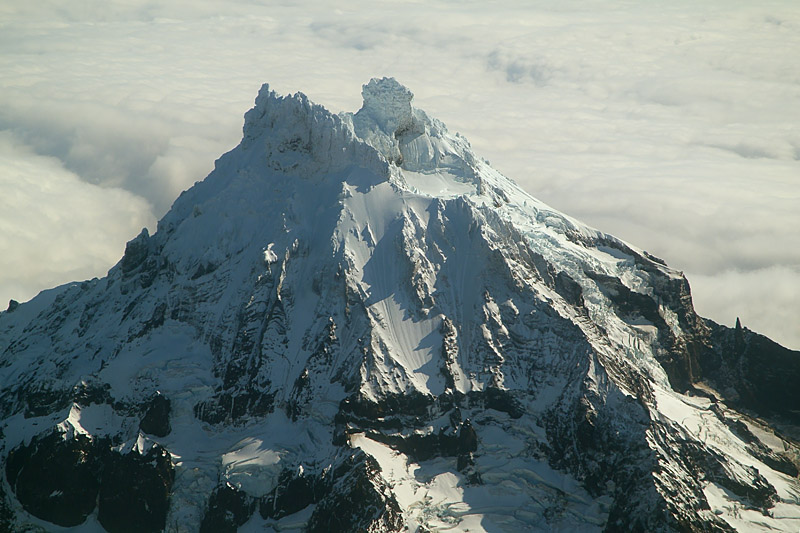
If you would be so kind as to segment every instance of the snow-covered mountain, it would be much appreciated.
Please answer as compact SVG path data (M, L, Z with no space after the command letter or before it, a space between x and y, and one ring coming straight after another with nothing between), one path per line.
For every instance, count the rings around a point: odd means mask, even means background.
M179 197L152 236L144 229L105 278L61 286L0 314L0 418L1 444L0 530L17 531L420 531L798 531L800 527L800 431L800 355L740 326L729 329L695 315L686 278L658 258L547 207L473 154L466 140L411 105L412 93L393 79L374 79L363 88L364 106L355 114L333 115L301 94L281 98L265 85L245 118L243 142L218 160L214 172Z

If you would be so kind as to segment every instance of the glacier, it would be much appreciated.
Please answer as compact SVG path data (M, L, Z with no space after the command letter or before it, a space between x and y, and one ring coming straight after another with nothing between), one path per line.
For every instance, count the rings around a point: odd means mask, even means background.
M619 531L796 531L800 528L799 355L739 325L729 329L695 314L686 277L645 251L586 225L540 202L473 153L468 141L414 106L412 92L390 77L366 83L360 111L335 115L301 95L279 96L264 85L246 116L241 144L217 160L213 173L179 196L152 236L144 229L105 278L63 285L0 314L0 459L0 530L117 531Z

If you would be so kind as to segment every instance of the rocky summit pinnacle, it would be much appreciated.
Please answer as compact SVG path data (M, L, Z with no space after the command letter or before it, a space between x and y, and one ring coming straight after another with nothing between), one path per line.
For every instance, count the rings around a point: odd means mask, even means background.
M363 104L360 112L372 118L385 134L392 135L399 130L409 127L413 121L413 113L411 103L413 99L413 93L393 78L384 78L380 79L372 79L368 84L364 85L362 90Z
M242 143L219 159L212 173L180 196L152 234L145 230L127 244L123 258L103 278L56 287L0 315L0 531L38 530L219 532L304 530L313 532L478 531L797 531L800 526L800 451L798 447L800 356L739 324L729 329L695 314L687 279L658 258L546 206L476 156L467 141L412 105L413 94L392 78L382 78L363 86L364 104L357 113L332 114L303 95L279 96L264 84L245 120Z

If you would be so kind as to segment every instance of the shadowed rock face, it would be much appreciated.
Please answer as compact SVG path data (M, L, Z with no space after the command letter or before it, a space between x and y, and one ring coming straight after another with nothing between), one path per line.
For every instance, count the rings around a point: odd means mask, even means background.
M200 528L200 533L221 533L236 532L239 527L249 520L254 511L256 503L254 499L249 497L243 492L228 484L218 486L211 494Z
M6 462L6 475L12 489L26 511L45 520L64 527L76 526L84 522L87 516L94 511L99 487L99 464L95 457L94 445L86 436L78 435L76 439L65 440L56 432L42 438L34 438L30 444L11 451Z
M34 437L28 445L21 445L10 451L6 461L6 477L16 497L26 512L44 520L64 527L79 526L98 506L98 520L108 532L149 531L161 531L165 526L171 487L175 476L169 453L155 445L145 454L134 452L121 454L111 449L111 442L107 440L93 440L80 434L70 438L58 432L53 432L47 435Z
M14 533L15 529L15 515L11 508L11 503L3 487L0 486L0 532L5 533Z
M331 491L320 500L310 518L307 527L308 533L343 533L351 531L383 531L387 532L402 531L404 527L402 512L390 488L382 479L380 475L381 470L375 459L362 453L357 453L347 457L334 468L331 477Z
M728 532L755 526L797 532L800 450L788 435L798 423L800 356L740 326L728 329L696 316L687 280L656 257L575 221L536 200L473 154L467 141L413 106L413 93L391 78L368 82L360 111L335 116L300 94L283 98L264 86L245 118L243 143L217 161L214 172L179 197L152 237L146 230L128 244L122 259L103 279L60 287L0 314L0 532L25 530L44 521L69 528L99 523L107 532L158 531L180 526L189 531L236 532L239 528L373 533L440 530Z
M165 437L170 433L171 429L169 421L170 407L170 400L160 394L156 394L150 402L139 426L143 432L159 437Z
M724 398L732 404L754 412L761 416L777 417L794 426L800 426L800 355L797 351L789 350L765 337L742 327L737 318L736 328L729 328L707 320L710 329L709 342L710 348L703 351L700 360L706 378Z
M264 520L279 520L314 506L305 530L311 532L330 532L373 531L391 532L404 530L402 511L381 475L381 470L376 461L359 450L337 458L321 472L313 473L302 470L282 470L277 484L268 496L256 498L228 484L218 486L212 493L207 505L200 530L204 532L235 532L237 528L249 520L256 509Z
M103 465L98 497L98 520L107 531L123 533L163 531L166 525L166 518L169 507L171 488L174 481L174 470L169 452L156 445L145 454L134 453L107 455Z

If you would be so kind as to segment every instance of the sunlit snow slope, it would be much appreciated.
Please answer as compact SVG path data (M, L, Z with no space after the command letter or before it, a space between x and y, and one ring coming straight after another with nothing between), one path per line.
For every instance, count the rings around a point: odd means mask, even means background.
M799 531L798 428L800 356L740 326L732 330L696 316L685 277L644 251L585 226L539 202L473 154L467 141L411 105L412 93L393 79L376 79L363 87L364 105L356 114L333 115L301 94L281 98L264 86L246 116L242 144L218 159L214 172L179 197L152 237L143 230L106 278L58 287L0 315L0 405L3 469L0 491L0 528L90 531L404 531Z

